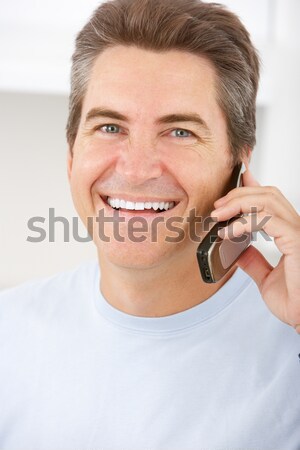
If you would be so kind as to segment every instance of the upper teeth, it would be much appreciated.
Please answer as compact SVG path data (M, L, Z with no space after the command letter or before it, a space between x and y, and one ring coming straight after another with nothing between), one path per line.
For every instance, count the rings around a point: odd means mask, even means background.
M167 210L173 208L175 204L172 200L172 202L136 202L126 201L122 199L107 197L107 201L110 206L114 208L124 208L130 210L141 210L154 208L152 209L156 210L158 209L163 210Z

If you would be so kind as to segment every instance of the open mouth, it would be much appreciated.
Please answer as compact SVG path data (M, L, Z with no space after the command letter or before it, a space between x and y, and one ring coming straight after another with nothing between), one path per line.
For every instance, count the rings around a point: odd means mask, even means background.
M128 212L133 213L148 213L157 214L165 212L174 208L180 202L172 201L167 201L169 200L159 202L155 201L147 201L143 202L141 201L137 202L129 201L122 199L106 196L101 196L102 200L109 206L113 209L120 211Z

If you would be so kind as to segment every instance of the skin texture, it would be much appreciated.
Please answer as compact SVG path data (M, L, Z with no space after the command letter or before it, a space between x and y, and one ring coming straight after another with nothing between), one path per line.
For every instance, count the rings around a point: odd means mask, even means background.
M166 217L177 216L186 219L193 208L198 216L205 218L222 203L221 220L233 217L232 212L246 212L262 198L270 205L270 189L259 186L252 176L248 166L248 160L244 160L247 170L243 178L245 187L235 189L218 203L218 199L226 194L232 171L225 118L216 101L215 87L216 79L214 68L206 59L189 53L172 50L168 52L158 53L133 47L117 46L106 50L96 58L83 104L81 120L74 146L68 153L68 174L74 204L83 222L87 225L88 217L96 218L104 207L105 216L113 217L114 211L105 205L101 194L136 201L144 199L174 200L178 203L174 209L166 213ZM219 289L235 271L235 267L218 283L211 285L202 282L196 258L196 250L199 243L189 239L188 222L177 224L186 233L180 242L166 242L166 236L173 236L167 228L166 222L159 224L156 243L149 232L142 231L146 238L143 242L133 242L129 237L129 213L118 229L125 242L116 241L112 223L105 223L104 232L110 243L99 238L94 219L92 234L96 245L101 273L101 282L99 288L109 303L126 313L146 317L164 316L185 310L204 301ZM261 274L274 273L273 269L251 245L239 261L239 265L254 278L261 290L264 299L272 296L272 285L262 283ZM277 273L276 287L285 285L285 295L278 312L276 308L270 308L280 319L294 326L300 322L300 308L293 309L293 316L288 316L283 301L288 302L285 274L283 266ZM207 127L199 126L191 122L175 121L158 125L157 120L166 114L199 114ZM299 217L287 200L280 197L282 215L289 210L293 232L283 226L281 233L286 231L294 245L296 232L299 228ZM114 117L96 117L86 123L87 114L93 109L99 107L116 111L126 117L122 119ZM300 294L299 285L292 285L292 295L295 305L295 295ZM291 264L297 264L299 274L299 258L291 258ZM149 229L154 217L146 216ZM255 189L249 198L249 189ZM293 252L291 242L288 251ZM204 232L197 228L198 235Z

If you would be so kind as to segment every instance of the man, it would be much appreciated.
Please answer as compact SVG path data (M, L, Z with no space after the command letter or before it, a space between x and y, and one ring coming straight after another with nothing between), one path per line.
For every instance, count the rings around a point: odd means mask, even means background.
M259 69L258 58L247 33L237 17L219 5L202 3L197 0L114 0L100 6L78 36L73 57L70 109L67 132L69 146L68 172L73 199L78 212L93 238L97 249L98 263L83 264L75 270L35 282L28 282L1 294L1 338L0 449L103 450L300 449L300 366L298 362L300 318L300 222L298 213L276 188L260 186L251 174L249 163L255 140L255 104ZM250 246L220 282L206 285L201 279L196 257L199 240L191 239L190 231L198 216L198 236L205 236L204 218L226 220L239 213L245 213L244 221L236 222L230 231L236 237L253 230L253 207L257 212L257 225L273 238L283 257L274 269L255 248ZM243 185L228 192L234 167L242 161L247 169L243 176ZM222 238L229 239L228 229Z

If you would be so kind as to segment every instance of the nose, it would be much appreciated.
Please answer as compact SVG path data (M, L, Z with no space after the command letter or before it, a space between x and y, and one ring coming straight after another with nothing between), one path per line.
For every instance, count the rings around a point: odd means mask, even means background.
M117 173L121 175L130 185L141 185L150 179L159 178L162 173L162 165L156 149L155 143L141 139L131 140L127 144L126 148L123 148L120 153L117 161L116 168Z

